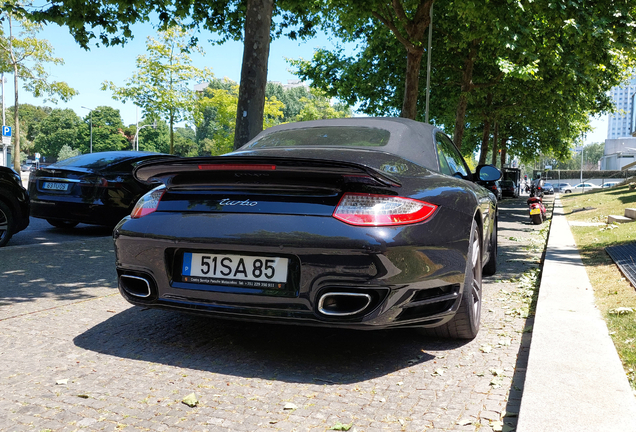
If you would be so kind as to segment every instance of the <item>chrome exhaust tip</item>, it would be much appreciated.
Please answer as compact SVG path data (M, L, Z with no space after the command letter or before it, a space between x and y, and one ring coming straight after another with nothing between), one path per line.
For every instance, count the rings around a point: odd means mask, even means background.
M137 276L122 274L119 279L121 288L127 293L132 296L140 298L146 298L150 297L152 292L151 287L149 281L145 278Z
M365 310L371 303L372 299L371 295L363 293L343 292L329 292L320 297L318 305L318 310L321 314L329 316L340 316L338 317L355 315Z

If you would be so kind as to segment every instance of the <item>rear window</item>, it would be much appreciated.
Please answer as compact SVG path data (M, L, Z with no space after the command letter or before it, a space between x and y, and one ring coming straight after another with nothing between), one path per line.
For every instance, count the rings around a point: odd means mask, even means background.
M90 153L69 158L55 163L54 165L58 167L77 167L95 169L101 169L116 163L124 161L131 158L129 155L115 155L111 154L109 155L102 153Z
M297 129L283 130L267 135L247 146L243 149L269 148L274 147L338 147L342 146L351 147L376 147L385 146L389 140L390 132L386 130L376 128L352 126L339 126L337 127L320 127Z

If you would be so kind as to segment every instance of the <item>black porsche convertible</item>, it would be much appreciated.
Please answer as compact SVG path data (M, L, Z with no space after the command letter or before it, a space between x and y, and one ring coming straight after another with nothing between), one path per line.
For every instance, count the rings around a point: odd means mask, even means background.
M437 337L473 339L479 330L483 275L496 272L497 230L497 202L494 196L474 181L495 181L502 175L496 167L484 165L472 173L451 140L435 126L400 118L350 118L284 124L267 129L237 151L218 157L180 159L142 163L133 172L139 181L161 184L140 199L133 210L114 230L119 288L123 297L133 304L146 307L161 307L234 319L360 329L418 327Z

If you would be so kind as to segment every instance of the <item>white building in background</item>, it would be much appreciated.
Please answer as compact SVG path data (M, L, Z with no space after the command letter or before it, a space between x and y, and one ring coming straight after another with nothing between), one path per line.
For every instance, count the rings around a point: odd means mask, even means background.
M628 137L632 136L634 129L633 120L634 106L633 101L636 90L636 74L622 86L612 88L610 95L618 110L617 112L609 115L608 120L608 128L607 139L614 139Z
M627 138L611 139L605 140L604 155L601 160L600 170L620 170L624 167L636 161L636 138L632 137L625 137Z

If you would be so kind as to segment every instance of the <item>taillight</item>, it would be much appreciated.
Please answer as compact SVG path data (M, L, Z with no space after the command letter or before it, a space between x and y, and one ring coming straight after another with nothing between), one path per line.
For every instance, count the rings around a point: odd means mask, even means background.
M429 218L436 210L437 206L426 202L407 198L374 194L346 193L341 199L333 214L335 218L349 224L359 226L379 226L400 225L421 222Z
M165 192L165 186L161 185L147 193L138 200L131 213L131 217L134 219L143 217L156 211L157 208L162 197Z

